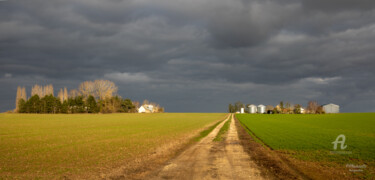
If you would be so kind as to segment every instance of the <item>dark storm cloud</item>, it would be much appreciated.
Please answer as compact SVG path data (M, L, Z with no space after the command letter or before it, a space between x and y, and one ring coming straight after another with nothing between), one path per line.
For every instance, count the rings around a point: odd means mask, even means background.
M344 111L374 111L375 99L374 89L375 47L375 7L374 1L365 0L357 1L307 1L290 0L286 1L265 0L197 0L187 1L153 0L108 1L64 0L49 1L35 0L9 0L0 2L0 81L3 85L0 94L2 111L13 108L16 85L26 85L29 92L31 85L37 83L42 84L53 83L56 89L63 87L76 88L81 81L103 78L115 81L119 88L119 95L137 100L149 99L160 103L169 111L225 111L227 103L239 100L248 103L276 104L279 100L287 100L305 105L309 100L317 100L322 103L334 102L340 104Z
M329 1L321 0L305 0L301 2L305 8L309 10L316 10L321 11L334 12L346 10L362 10L360 11L367 10L373 10L374 6L375 6L375 2L371 0L359 0L355 1L349 0L333 0Z

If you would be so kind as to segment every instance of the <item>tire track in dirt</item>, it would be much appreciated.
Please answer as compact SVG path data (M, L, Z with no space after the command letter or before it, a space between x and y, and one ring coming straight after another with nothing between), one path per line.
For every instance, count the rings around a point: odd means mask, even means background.
M240 143L238 136L237 128L234 123L234 119L231 121L227 136L224 142L214 142L213 140L225 122L229 120L233 115L221 123L208 135L199 142L181 153L179 156L172 160L157 173L148 179L262 179L260 170L245 151Z

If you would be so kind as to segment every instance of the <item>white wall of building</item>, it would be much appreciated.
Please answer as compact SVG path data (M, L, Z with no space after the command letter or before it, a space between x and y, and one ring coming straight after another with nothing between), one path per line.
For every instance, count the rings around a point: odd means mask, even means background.
M323 105L323 108L326 113L339 113L339 106L335 104L330 103L330 104Z
M257 113L257 106L256 106L252 104L253 105L249 105L248 107L249 109L249 113L254 114L252 113Z
M138 113L145 113L146 111L146 109L142 106L138 109Z
M258 105L258 107L257 112L261 114L265 113L266 106L265 106L261 104L262 105Z

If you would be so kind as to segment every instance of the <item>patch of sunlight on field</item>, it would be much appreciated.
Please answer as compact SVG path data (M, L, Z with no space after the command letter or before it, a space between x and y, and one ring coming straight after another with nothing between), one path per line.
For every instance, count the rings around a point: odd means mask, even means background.
M67 115L61 114L57 115L15 114L0 114L0 177L20 177L24 176L41 177L58 177L64 174L75 174L95 172L119 166L125 163L129 160L141 157L153 151L158 147L184 137L188 134L224 118L226 114L214 113L162 113L158 114L83 114Z
M344 159L354 159L375 161L375 113L344 113L340 114L327 114L323 115L299 114L282 114L278 115L256 114L236 114L237 118L245 125L260 139L267 145L276 150L295 151L308 156L301 156L301 157L315 160L326 159L340 161ZM347 148L343 150L337 149L340 151L348 151L352 154L344 155L336 155L329 152L334 151L332 142L341 134L346 135L346 142Z

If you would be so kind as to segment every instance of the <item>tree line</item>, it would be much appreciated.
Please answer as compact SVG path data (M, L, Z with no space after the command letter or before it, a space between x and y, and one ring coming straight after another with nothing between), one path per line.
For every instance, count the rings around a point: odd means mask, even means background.
M53 85L48 85L44 86L34 85L31 90L31 97L27 99L25 87L18 87L17 90L15 112L22 113L123 113L137 112L136 105L129 99L124 99L116 94L118 89L114 82L106 80L97 80L93 81L86 81L80 84L79 89L73 89L68 92L67 88L61 88L56 98L54 95Z
M325 112L322 106L317 103L317 101L309 101L305 110L300 104L294 104L294 105L288 102L280 101L280 103L279 104L275 106L269 105L266 106L265 112L271 114L300 114L304 113L309 114L325 114ZM246 105L239 101L231 105L230 103L228 106L228 112L233 113L239 112L243 107L245 112L245 113L249 113L249 108L247 107L251 104L246 104Z

